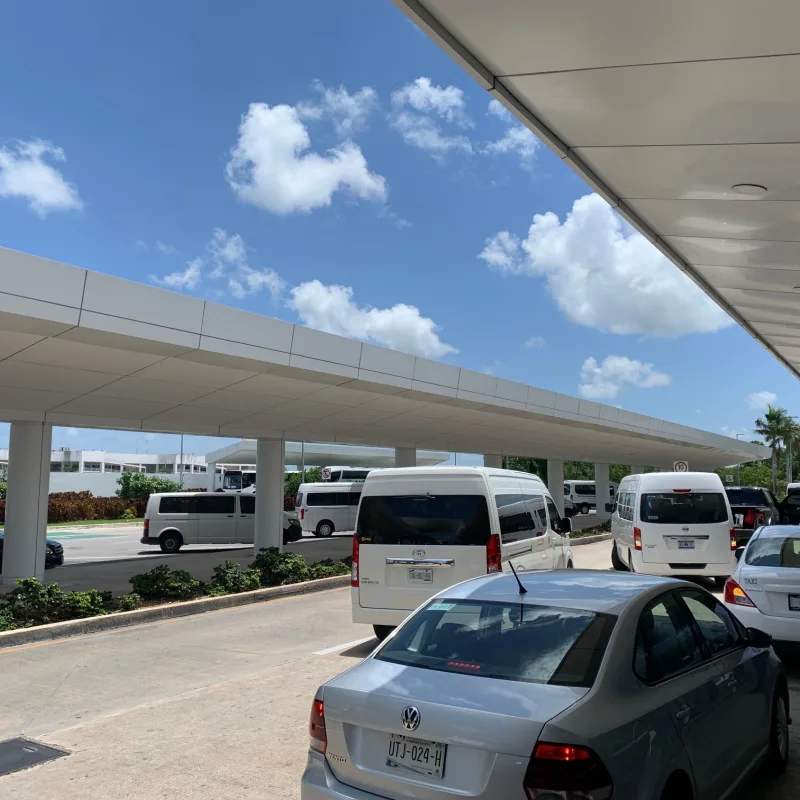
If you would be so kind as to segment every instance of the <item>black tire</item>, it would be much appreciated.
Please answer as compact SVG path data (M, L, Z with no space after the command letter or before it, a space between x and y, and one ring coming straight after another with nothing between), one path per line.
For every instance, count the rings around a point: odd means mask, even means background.
M183 545L183 540L181 534L177 531L165 531L159 538L160 549L165 553L170 554L177 553Z
M617 549L616 542L612 539L612 549L611 558L612 566L615 571L628 571L628 568L624 561L620 557Z
M332 536L335 530L334 524L328 520L322 520L317 524L315 531L315 536L325 538Z
M395 628L395 626L379 625L373 625L373 629L375 634L379 641L384 641Z
M766 768L772 776L776 776L783 773L787 765L789 754L789 704L785 686L780 686L776 689L773 701L773 707L770 726L770 744L766 764Z
M585 515L589 514L590 510L590 506L585 503L580 506L580 513L584 515Z
M685 773L681 772L672 775L667 783L661 796L660 800L692 800L694 796L690 782Z
M725 585L727 580L727 576L716 576L713 578L715 589L719 590L723 589Z
M636 571L633 565L632 554L630 550L628 552L628 571L632 573L635 573Z
M567 564L567 569L573 569L574 567L573 563L570 559Z

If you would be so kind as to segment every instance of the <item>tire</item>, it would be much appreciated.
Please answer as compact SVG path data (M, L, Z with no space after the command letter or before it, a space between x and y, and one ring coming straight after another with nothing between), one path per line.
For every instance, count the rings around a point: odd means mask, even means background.
M568 561L566 568L569 569L573 569L574 567L572 560Z
M727 576L716 576L713 578L715 589L719 590L723 589L725 585L727 580Z
M324 520L319 522L315 530L315 536L325 538L332 536L334 532L335 528L334 524L328 520Z
M384 641L395 628L395 626L379 625L373 625L373 629L375 634L379 641Z
M767 770L774 776L782 774L786 767L789 755L789 709L786 688L780 685L776 690L773 700L773 707L770 726L770 742L766 765Z
M590 511L590 506L585 503L580 506L580 513L584 515L588 515Z
M611 560L612 566L615 571L619 571L623 572L628 571L628 567L620 557L617 549L616 542L612 539L612 547Z
M159 538L159 542L161 551L168 554L177 553L183 545L183 540L181 534L177 531L165 531Z
M630 550L628 552L628 571L632 573L635 573L636 571L633 565L632 554Z

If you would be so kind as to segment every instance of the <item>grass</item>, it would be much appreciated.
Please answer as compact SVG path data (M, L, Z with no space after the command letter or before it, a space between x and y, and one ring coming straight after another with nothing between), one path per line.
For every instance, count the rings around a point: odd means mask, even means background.
M132 519L116 519L78 520L68 522L52 523L48 523L48 528L66 528L78 526L95 526L124 525L139 524L143 523L144 518L136 518Z

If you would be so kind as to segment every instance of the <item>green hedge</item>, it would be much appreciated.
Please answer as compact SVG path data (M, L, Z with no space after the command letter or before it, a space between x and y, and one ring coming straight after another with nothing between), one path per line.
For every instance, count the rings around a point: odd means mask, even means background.
M48 500L48 522L73 522L98 519L121 519L143 517L147 503L147 499L125 499L117 497L95 497L88 491L81 492L63 492L50 494ZM6 499L0 499L0 525L5 522Z

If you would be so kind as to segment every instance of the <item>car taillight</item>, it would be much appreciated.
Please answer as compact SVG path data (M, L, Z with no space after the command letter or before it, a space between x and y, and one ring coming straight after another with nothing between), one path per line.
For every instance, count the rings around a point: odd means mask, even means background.
M738 548L736 537L736 531L735 527L730 527L730 549L735 552Z
M635 550L640 551L642 550L642 544L641 531L638 527L634 527L633 534L634 532L634 546Z
M499 534L492 534L490 537L486 547L486 568L487 574L496 573L501 572L501 540Z
M724 601L729 604L750 607L756 606L744 591L733 578L729 578L726 582L724 590Z
M591 749L580 746L546 743L538 743L530 760L523 783L527 797L531 800L551 800L555 798L562 800L606 800L612 797L613 789L613 782L609 773L604 764Z
M318 693L313 702L309 721L310 749L323 754L326 752L327 744L327 736L324 713L324 704Z
M359 555L359 541L355 533L353 537L352 553L351 576L351 587L359 588L359 571L358 567Z

